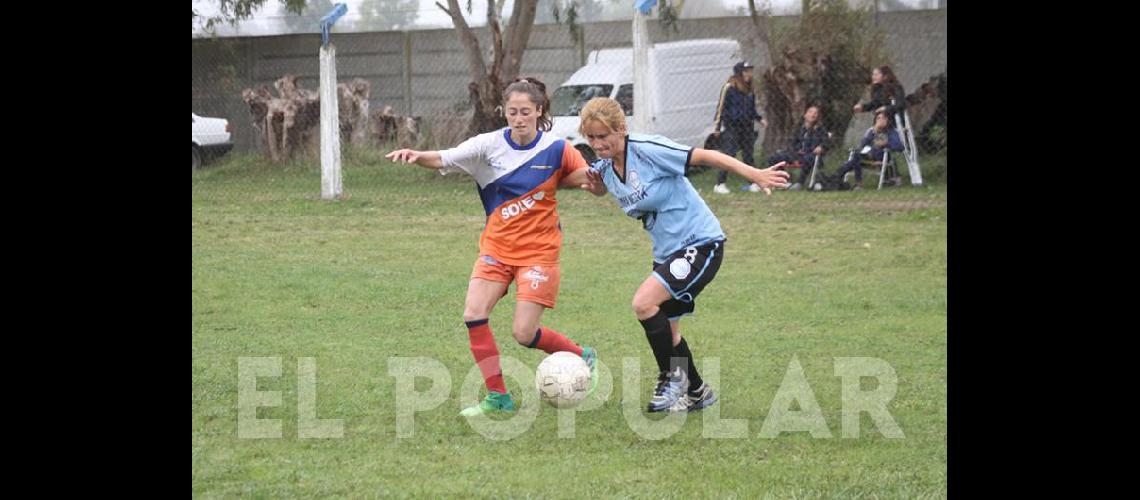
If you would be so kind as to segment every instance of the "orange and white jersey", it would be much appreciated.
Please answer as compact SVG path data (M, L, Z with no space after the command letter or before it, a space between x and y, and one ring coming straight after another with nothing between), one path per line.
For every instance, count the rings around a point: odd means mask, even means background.
M588 166L581 154L562 140L539 131L531 144L520 146L512 141L509 127L473 137L454 148L441 151L441 174L452 172L466 172L474 178L487 215L487 221L480 240L480 255L489 255L506 264L520 266L558 263L562 239L557 210L556 191L561 180L572 172Z

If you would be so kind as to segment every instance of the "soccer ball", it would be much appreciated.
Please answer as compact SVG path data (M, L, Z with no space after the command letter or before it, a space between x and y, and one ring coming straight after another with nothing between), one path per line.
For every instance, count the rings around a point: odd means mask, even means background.
M550 355L541 362L536 371L535 384L541 400L557 408L572 408L581 403L585 398L591 382L591 370L585 361L579 356L563 350Z

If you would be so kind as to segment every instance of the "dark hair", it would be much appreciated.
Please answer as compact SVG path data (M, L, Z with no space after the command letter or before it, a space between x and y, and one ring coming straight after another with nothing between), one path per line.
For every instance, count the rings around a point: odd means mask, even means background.
M531 77L519 77L506 87L503 93L503 101L505 102L512 93L521 93L526 95L541 111L538 121L537 127L539 130L548 131L552 129L552 118L550 114L550 100L546 93L546 85L538 79Z
M885 118L887 123L886 126L887 129L894 129L894 122L892 116L884 111L880 112L874 114L873 124L879 120L877 119L881 116Z
M882 88L887 98L901 99L905 99L906 95L895 95L898 94L903 94L902 88L891 68L887 64L876 68L882 75L882 79L881 83L877 85ZM871 88L874 89L876 84L872 84ZM893 119L890 119L893 124Z
M893 84L897 85L899 83L897 78L890 67L889 65L884 65L877 68L883 76L883 83L888 84Z

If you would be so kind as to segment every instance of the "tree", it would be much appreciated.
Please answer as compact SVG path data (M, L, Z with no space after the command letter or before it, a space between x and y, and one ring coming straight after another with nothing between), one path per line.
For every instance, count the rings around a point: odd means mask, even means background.
M291 12L286 4L280 7L280 12L283 16L283 22L290 33L301 32L315 33L320 31L320 19L334 8L334 4L333 0L310 0L301 12ZM337 23L341 25L347 24L343 18Z
M506 0L487 0L487 24L492 34L492 46L490 66L482 57L483 51L478 40L463 17L458 0L448 0L446 7L437 2L437 6L450 16L462 43L465 47L471 81L468 85L469 97L474 111L468 133L472 135L495 130L507 124L499 111L502 105L501 94L508 84L517 77L536 17L537 0L515 0L504 39L499 13ZM571 38L577 43L581 43L581 27L575 22L584 13L597 13L602 9L599 1L562 0L554 2L551 13L555 21L561 23L565 18ZM675 29L676 18L685 0L662 0L657 6L662 23ZM466 3L470 14L471 0Z
M584 35L579 19L594 20L602 18L603 10L602 0L553 0L549 10L541 9L537 13L535 22L541 24L565 24L571 41L577 45L583 43Z
M488 0L486 13L488 26L492 36L492 57L489 65L484 61L479 41L463 17L458 0L448 0L447 8L437 2L437 6L450 16L466 52L471 79L468 88L474 111L468 132L473 135L499 129L507 124L500 112L502 103L501 94L509 82L517 77L535 19L537 0L515 0L505 38L500 22L496 2Z
M758 44L767 50L767 68L759 78L765 102L765 116L769 122L762 147L767 153L786 148L807 107L811 105L819 105L824 127L836 134L834 146L840 144L854 114L852 109L869 83L869 75L872 67L888 63L882 48L883 33L874 27L870 9L851 9L845 0L804 0L804 8L797 26L772 33L769 12L757 10L754 0L749 0L749 8Z
M222 23L234 25L239 21L249 18L269 0L217 0L220 13L208 16L199 13L197 9L192 8L192 30L198 26L208 33L214 33L214 27ZM290 12L300 15L306 4L306 0L277 0Z

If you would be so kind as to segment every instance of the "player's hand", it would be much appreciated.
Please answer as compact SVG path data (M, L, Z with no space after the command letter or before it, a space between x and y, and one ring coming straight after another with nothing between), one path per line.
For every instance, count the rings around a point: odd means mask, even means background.
M597 196L605 195L608 191L600 173L593 169L589 169L586 174L587 176L587 182L580 185L581 189L586 190Z
M409 149L401 149L388 153L385 157L395 162L408 163L415 163L423 153L421 152Z
M789 186L788 181L791 175L782 169L786 166L786 162L782 161L765 169L760 169L754 170L750 179L755 183L761 187L766 195L771 195L771 188L786 188Z
M762 128L766 128L769 126L769 122L765 119L761 119L760 123Z
M823 154L823 150L821 146L817 146L813 151L815 155L821 155Z
M856 112L860 112L863 110L861 104L856 104L855 106L854 104L853 110Z

